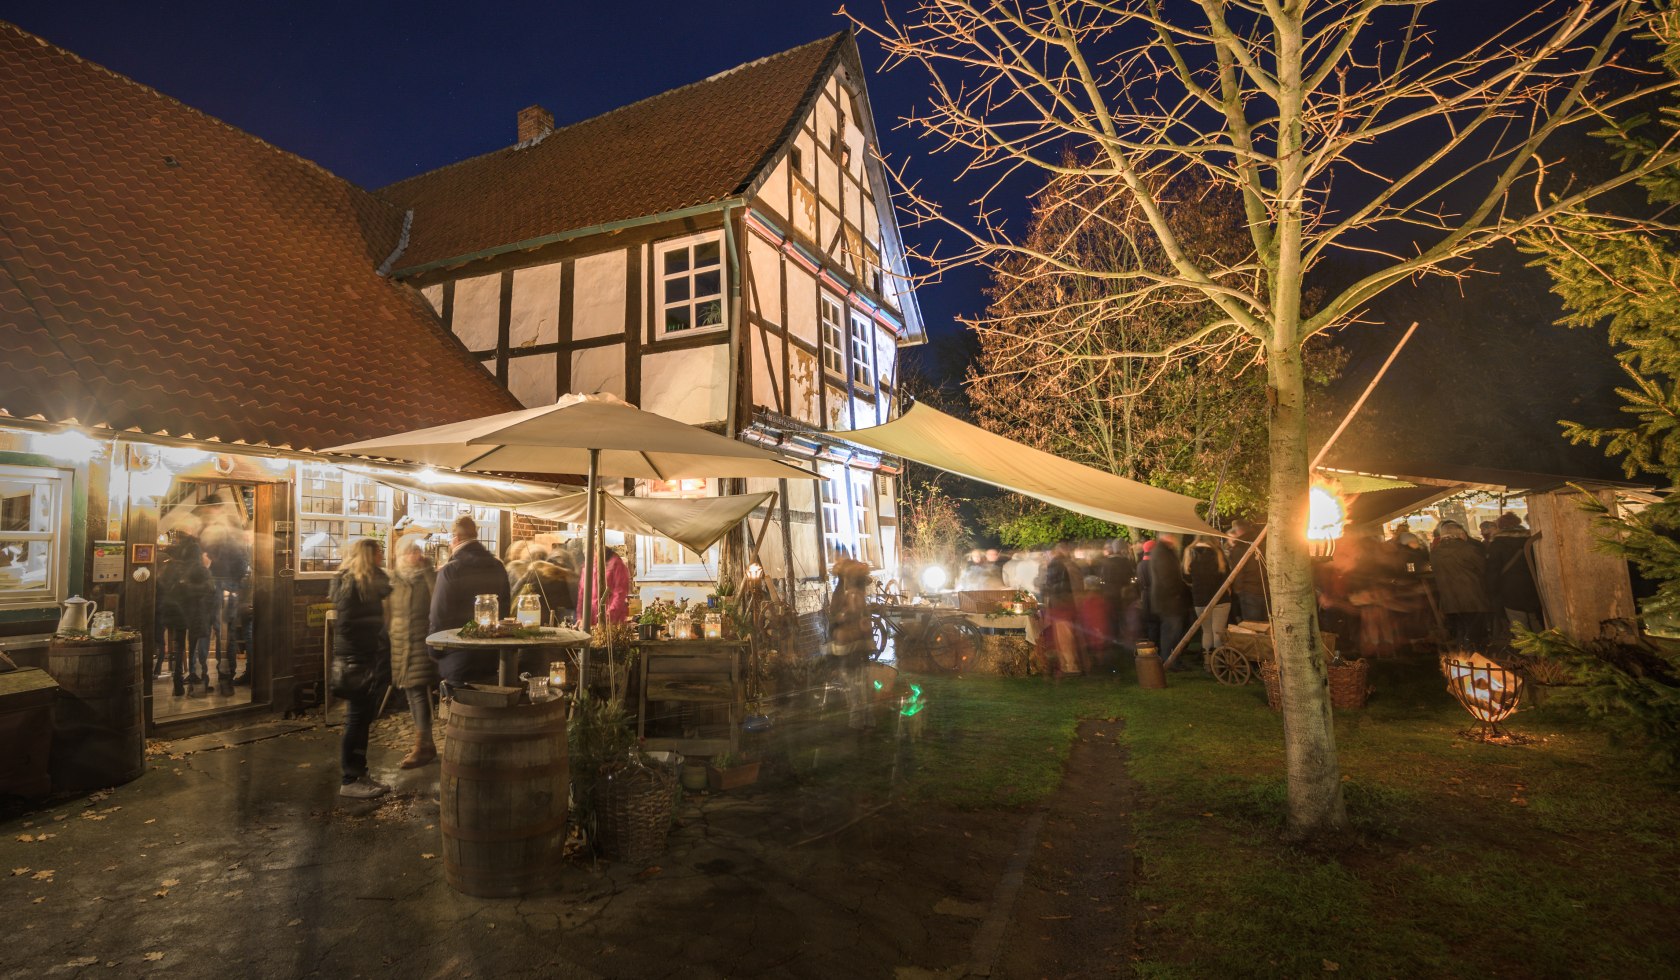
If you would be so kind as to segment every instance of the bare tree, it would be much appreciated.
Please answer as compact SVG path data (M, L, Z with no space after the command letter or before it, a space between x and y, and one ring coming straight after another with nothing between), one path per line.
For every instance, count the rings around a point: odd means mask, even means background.
M881 42L890 66L919 63L932 78L931 104L908 120L942 151L964 154L967 180L985 189L963 214L901 179L901 201L913 222L947 228L961 244L955 251L921 256L936 271L977 263L1021 287L1055 281L1102 284L1078 301L1117 316L1189 291L1215 309L1166 345L1092 350L1078 332L1101 317L1068 320L1067 334L1042 337L1037 370L1066 370L1084 360L1135 359L1146 363L1247 351L1265 362L1268 401L1270 574L1277 653L1282 675L1290 833L1309 838L1342 828L1345 817L1305 536L1309 472L1302 350L1309 337L1352 322L1379 293L1419 276L1465 276L1477 252L1589 206L1595 196L1675 161L1671 145L1608 181L1541 189L1559 161L1546 158L1551 137L1672 85L1661 73L1645 74L1625 55L1626 41L1656 13L1642 0L1536 0L1534 12L1508 27L1488 26L1483 39L1435 38L1423 26L1430 0L923 0L908 17L855 25ZM1089 264L1055 242L1035 246L1010 233L1001 202L1023 172L1086 183L1102 207L1081 193L1064 197L1081 223L1117 222L1147 230L1166 266ZM1234 189L1242 198L1248 238L1238 261L1197 249L1176 235L1155 192L1182 180ZM1335 257L1358 261L1364 271L1309 314L1303 311L1304 280L1314 268Z

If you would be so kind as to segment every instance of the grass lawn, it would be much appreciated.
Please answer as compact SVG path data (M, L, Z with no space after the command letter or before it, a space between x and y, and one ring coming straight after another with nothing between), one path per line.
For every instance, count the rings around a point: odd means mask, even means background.
M1481 977L1674 976L1680 964L1680 790L1649 777L1638 755L1618 748L1562 710L1548 707L1518 714L1507 727L1535 740L1523 747L1476 744L1461 737L1471 719L1448 694L1432 660L1378 663L1371 674L1377 694L1365 710L1338 713L1336 728L1352 828L1344 846L1331 853L1308 853L1281 843L1284 792L1281 729L1257 680L1244 688L1226 688L1200 676L1173 675L1169 691L1142 691L1128 677L1063 682L978 677L921 679L930 701L925 739L891 768L892 791L913 799L981 809L1029 805L1056 790L1079 718L1122 719L1138 796L1132 841L1143 864L1135 896L1142 956L1136 971L1144 977L1318 976ZM867 757L850 762L859 789L885 794L886 767Z

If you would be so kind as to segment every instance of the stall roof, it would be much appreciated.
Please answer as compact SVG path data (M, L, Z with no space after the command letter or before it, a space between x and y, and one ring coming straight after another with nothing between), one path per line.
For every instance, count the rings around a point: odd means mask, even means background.
M1118 524L1166 532L1217 535L1216 531L1197 515L1197 499L1114 475L1032 448L957 419L922 404L915 404L899 418L880 426L837 433L846 440L942 470L1025 495L1062 508Z
M5 23L0 23L0 160L0 357L8 371L0 390L0 414L203 441L240 442L301 450L516 408L519 403L456 341L416 291L378 272L402 251L410 230L404 212L307 161Z
M1578 477L1553 474L1421 461L1379 461L1355 465L1337 460L1336 467L1366 476L1375 475L1420 485L1451 486L1458 488L1512 493L1539 492L1556 489L1571 484L1631 491L1648 491L1654 488L1651 484Z
M755 510L775 496L772 492L690 499L603 496L603 512L607 525L615 530L666 537L681 543L698 553L703 552ZM585 522L587 495L580 493L516 508L522 513L572 524Z

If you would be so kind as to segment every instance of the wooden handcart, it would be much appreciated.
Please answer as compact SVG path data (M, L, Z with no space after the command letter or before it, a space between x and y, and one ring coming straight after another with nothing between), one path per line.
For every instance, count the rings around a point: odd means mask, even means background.
M1259 671L1260 665L1275 661L1275 654L1269 623L1244 622L1230 626L1220 634L1219 646L1205 654L1206 667L1221 684L1237 686L1247 684ZM1334 654L1336 640L1335 634L1320 633L1321 641L1327 654Z

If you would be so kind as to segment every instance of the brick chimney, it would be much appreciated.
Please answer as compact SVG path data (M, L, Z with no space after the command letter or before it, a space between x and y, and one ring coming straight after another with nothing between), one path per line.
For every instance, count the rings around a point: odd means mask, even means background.
M517 119L518 143L526 143L544 136L554 130L554 116L550 111L540 105L532 105L518 111Z

